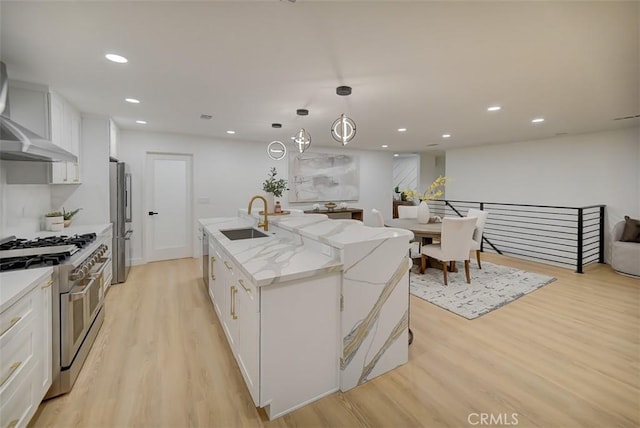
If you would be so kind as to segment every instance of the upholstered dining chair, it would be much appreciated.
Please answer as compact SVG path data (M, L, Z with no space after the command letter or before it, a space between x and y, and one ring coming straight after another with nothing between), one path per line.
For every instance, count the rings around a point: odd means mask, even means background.
M398 218L417 218L418 214L418 206L402 205L397 206L398 212Z
M418 206L401 205L397 207L398 211L398 218L410 218L417 219L418 210ZM409 254L410 258L421 258L421 247L420 238L411 242L409 249Z
M372 225L375 227L384 227L384 218L379 210L378 210L374 208L371 210L372 216Z
M477 218L473 217L464 217L460 218L444 217L442 224L441 242L438 244L422 245L421 273L425 272L427 265L427 257L434 258L442 262L442 267L444 278L444 285L448 285L448 266L450 262L454 262L460 260L464 260L467 283L471 283L469 267L472 237L476 224Z
M483 211L478 209L470 208L467 213L467 217L476 217L477 221L474 232L472 240L471 250L475 251L478 267L481 270L481 261L480 252L483 235L483 232L485 227L488 215L488 211Z

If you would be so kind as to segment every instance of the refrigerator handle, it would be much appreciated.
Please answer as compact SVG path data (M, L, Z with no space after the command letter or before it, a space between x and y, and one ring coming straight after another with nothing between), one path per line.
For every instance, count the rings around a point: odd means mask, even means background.
M131 192L131 174L125 174L125 222L132 222L132 202L131 197L132 199Z

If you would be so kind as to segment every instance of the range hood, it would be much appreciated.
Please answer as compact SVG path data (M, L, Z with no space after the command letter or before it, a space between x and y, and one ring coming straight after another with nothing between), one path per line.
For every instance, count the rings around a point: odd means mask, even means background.
M10 115L8 79L6 69L6 65L0 61L0 159L9 160L51 162L64 161L77 162L77 157L15 122L11 120Z

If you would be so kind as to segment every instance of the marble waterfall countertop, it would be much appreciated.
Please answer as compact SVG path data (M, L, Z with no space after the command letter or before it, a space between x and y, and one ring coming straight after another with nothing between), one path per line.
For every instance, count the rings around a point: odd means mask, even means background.
M341 271L342 265L339 256L330 252L326 254L305 244L300 236L289 234L280 234L271 230L267 233L268 237L249 239L244 239L232 241L222 234L221 230L256 227L256 221L249 218L232 217L228 218L200 219L199 222L212 238L218 243L220 248L235 261L246 276L250 277L257 286L262 286L306 278L325 273Z
M258 215L248 215L246 209L240 209L238 217L199 219L200 224L240 266L247 276L251 277L257 286L261 286L310 277L323 273L341 271L343 266L338 250L351 243L375 241L382 241L388 238L406 236L408 242L414 237L412 232L402 229L369 227L356 220L339 220L329 219L325 214L306 214L269 217L270 226L269 237L231 241L219 231L248 227L256 227ZM325 245L314 245L307 238ZM277 228L291 233L278 233Z

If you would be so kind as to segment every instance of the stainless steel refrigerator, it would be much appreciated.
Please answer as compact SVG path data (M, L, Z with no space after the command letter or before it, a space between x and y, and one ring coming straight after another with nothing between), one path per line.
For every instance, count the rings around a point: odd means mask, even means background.
M126 281L131 265L132 256L131 241L132 231L131 176L128 166L123 162L119 162L115 159L111 159L110 164L110 218L113 228L112 262L113 274L112 283L121 283Z

